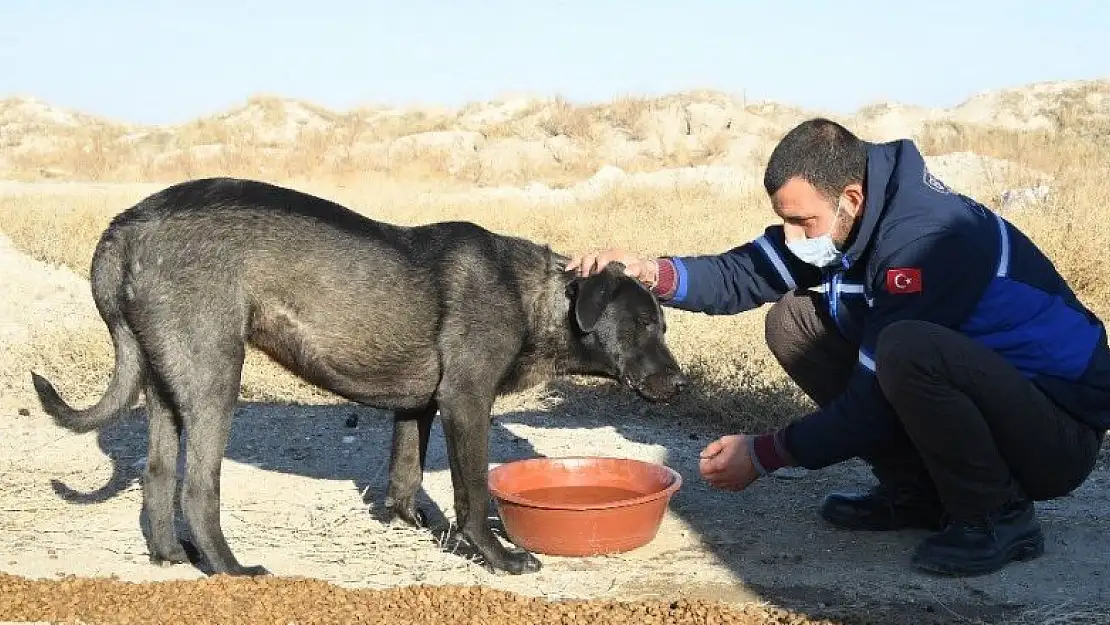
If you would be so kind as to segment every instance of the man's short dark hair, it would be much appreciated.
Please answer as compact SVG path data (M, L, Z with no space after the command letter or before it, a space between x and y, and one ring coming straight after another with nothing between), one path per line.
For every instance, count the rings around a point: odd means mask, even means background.
M786 182L795 177L800 177L810 183L826 198L834 198L849 184L863 182L866 170L867 154L865 143L842 125L824 118L814 118L801 123L786 134L777 145L770 156L764 178L764 186L769 195L776 193Z

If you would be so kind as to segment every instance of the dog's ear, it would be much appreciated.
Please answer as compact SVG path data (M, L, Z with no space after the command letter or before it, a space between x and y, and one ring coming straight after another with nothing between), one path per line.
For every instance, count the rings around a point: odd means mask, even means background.
M575 320L579 328L585 333L589 333L593 331L605 308L611 300L617 282L609 271L603 271L586 278L577 278L567 285L567 294L571 301Z

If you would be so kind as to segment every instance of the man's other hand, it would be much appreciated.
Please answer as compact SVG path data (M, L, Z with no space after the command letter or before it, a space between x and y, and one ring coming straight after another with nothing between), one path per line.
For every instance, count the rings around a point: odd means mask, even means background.
M710 485L721 490L738 491L743 490L759 477L750 453L749 436L740 434L724 436L712 442L702 450L699 462L699 469L702 476Z

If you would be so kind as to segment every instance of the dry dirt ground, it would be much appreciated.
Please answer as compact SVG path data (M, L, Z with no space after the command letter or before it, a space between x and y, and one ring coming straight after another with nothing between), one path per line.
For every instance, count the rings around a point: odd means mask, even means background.
M238 412L224 465L222 496L224 529L233 548L245 564L264 564L278 576L312 578L337 585L327 590L306 581L281 591L280 580L226 582L125 590L81 582L65 590L21 580L69 575L137 581L195 580L204 574L187 564L163 569L148 563L139 514L141 499L139 483L147 440L142 410L99 433L72 435L52 426L33 399L26 368L52 358L80 360L81 341L68 346L74 353L41 354L33 347L96 332L100 325L83 278L20 254L0 235L0 346L0 572L21 577L0 577L0 619L83 619L87 622L116 622L109 615L180 605L179 619L205 622L284 622L353 621L348 609L390 616L381 622L416 622L418 614L446 614L467 591L384 590L414 585L480 585L492 589L481 595L491 606L500 591L515 593L499 608L475 607L469 617L478 622L501 609L505 622L574 621L560 607L524 600L656 600L638 607L581 607L577 619L592 622L807 622L804 618L876 623L989 622L1047 622L1058 616L1089 623L1110 612L1110 571L1105 564L1110 548L1110 461L1104 456L1098 470L1075 495L1038 506L1049 539L1045 557L989 576L967 580L937 579L914 572L907 561L922 533L854 534L825 527L815 513L826 491L867 487L871 476L856 463L816 472L792 471L761 482L739 495L712 491L697 477L696 460L700 447L726 431L692 417L679 421L617 389L558 384L546 394L497 412L491 445L494 463L533 456L594 454L640 458L669 464L685 477L654 543L633 552L610 557L575 559L540 557L545 567L537 575L490 575L440 534L384 523L380 516L386 473L390 421L375 411L343 405L281 405L244 402ZM423 502L435 523L451 519L451 492L441 428L437 424L429 450ZM793 610L794 616L759 611L700 613L707 605L674 601L719 600L735 606L765 603ZM262 597L280 597L297 615L269 613ZM340 588L384 591L376 594L347 594ZM53 377L61 392L69 398L67 380Z

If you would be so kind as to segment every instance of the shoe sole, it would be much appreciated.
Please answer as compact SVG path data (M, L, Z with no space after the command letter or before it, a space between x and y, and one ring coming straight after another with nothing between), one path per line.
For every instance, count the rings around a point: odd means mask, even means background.
M1043 534L1038 533L1018 540L1002 553L1000 557L994 559L970 563L936 562L921 562L915 556L913 564L923 571L946 576L963 577L981 575L992 573L1002 569L1011 562L1024 562L1040 557L1045 551Z

